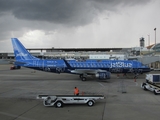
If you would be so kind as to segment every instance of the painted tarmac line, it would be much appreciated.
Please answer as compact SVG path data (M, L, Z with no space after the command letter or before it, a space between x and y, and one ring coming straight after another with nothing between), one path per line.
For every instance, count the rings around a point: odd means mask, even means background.
M105 87L103 84L99 83L99 85L102 85L100 86Z
M19 115L16 115L4 112L0 112L0 114L12 117L17 118L17 117L21 119L24 120L36 120L34 119L27 118L23 117L18 116L20 117L17 116Z

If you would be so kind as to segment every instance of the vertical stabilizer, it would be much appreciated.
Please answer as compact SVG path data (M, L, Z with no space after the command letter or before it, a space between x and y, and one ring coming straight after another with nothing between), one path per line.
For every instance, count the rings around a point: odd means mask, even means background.
M11 38L12 43L15 57L16 61L21 60L26 60L37 59L35 57L30 54L22 44L17 38Z

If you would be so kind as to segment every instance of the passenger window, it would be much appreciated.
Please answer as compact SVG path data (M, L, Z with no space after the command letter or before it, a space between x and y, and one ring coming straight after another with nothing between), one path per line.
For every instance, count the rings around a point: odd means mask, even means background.
M79 64L77 62L77 67L79 67Z

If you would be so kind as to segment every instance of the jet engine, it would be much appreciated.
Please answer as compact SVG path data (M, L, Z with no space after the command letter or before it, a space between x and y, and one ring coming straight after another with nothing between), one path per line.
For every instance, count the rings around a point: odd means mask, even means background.
M95 77L100 79L101 80L110 79L110 72L106 72L108 71L104 72L99 72L95 74Z

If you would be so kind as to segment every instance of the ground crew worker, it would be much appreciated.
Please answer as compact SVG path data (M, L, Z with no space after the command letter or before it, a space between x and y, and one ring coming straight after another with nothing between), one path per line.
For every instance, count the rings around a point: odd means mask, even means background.
M76 86L74 90L74 95L78 96L79 94L79 90Z

